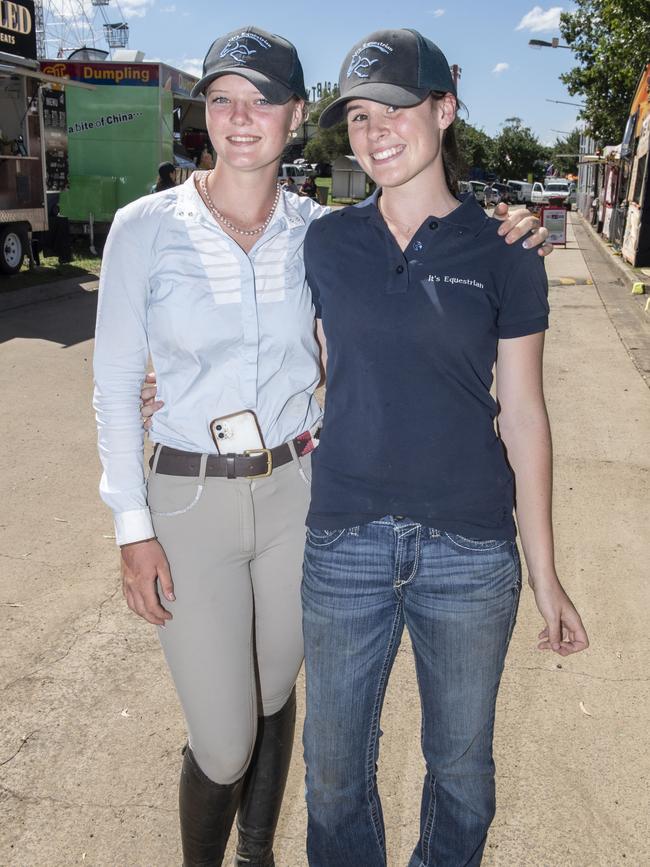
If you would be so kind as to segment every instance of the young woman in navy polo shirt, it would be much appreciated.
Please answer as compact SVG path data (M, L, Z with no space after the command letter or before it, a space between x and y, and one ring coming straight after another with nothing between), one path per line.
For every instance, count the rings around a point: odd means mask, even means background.
M447 60L436 46L413 30L375 32L352 48L340 72L340 96L320 117L325 128L347 117L350 142L358 160L380 189L362 204L335 212L312 224L305 240L306 271L327 341L327 405L319 448L315 451L302 593L306 663L307 711L304 739L307 768L308 852L311 867L383 867L386 863L385 837L376 778L380 716L386 684L406 624L415 656L422 708L422 747L427 767L422 796L420 836L408 867L479 865L495 807L492 738L497 691L516 614L521 580L513 517L515 482L517 519L536 603L545 622L538 647L564 656L587 648L588 640L581 619L555 574L551 517L551 440L542 387L542 351L548 320L547 283L541 258L518 245L504 247L497 233L498 223L485 215L472 196L458 201L449 157L457 102ZM497 402L489 394L496 362Z

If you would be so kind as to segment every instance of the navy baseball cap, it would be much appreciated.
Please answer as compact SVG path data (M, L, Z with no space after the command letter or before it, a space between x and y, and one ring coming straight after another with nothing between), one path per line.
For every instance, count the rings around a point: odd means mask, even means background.
M339 80L340 96L326 108L320 116L319 125L327 129L345 119L345 103L354 98L369 99L383 104L404 107L414 106L422 102L432 91L449 92L456 96L456 89L447 59L438 46L415 30L409 29L376 31L358 42L347 55L341 69Z
M225 74L236 74L248 79L272 104L284 104L294 95L307 100L302 67L296 49L288 40L255 27L251 25L241 28L215 40L206 54L203 65L203 76L190 92L192 97L202 94L212 81Z

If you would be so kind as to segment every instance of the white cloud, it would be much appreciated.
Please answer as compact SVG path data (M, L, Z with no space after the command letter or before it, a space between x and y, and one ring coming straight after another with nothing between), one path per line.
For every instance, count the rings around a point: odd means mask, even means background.
M509 64L506 62L498 62L495 66L492 72L496 74L499 74L509 69Z
M430 10L429 13L430 14L437 18L442 17L445 13L445 9L439 8L434 10Z
M154 4L154 0L120 0L120 7L126 19L133 18L141 18L145 16L149 10Z
M552 7L545 11L541 6L536 6L525 15L517 26L515 30L528 30L531 32L539 32L558 31L560 22L560 15L563 10L563 7Z
M173 4L172 5L166 6L161 7L160 10L162 13L172 13L176 12L176 6L177 5Z
M203 58L184 58L179 60L172 60L166 61L170 65L183 71L190 75L200 78L202 76Z

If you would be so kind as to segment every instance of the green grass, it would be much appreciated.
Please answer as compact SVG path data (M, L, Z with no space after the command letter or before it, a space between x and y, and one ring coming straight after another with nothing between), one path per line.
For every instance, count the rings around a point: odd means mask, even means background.
M332 178L317 178L316 183L317 187L326 187L328 190L328 197L327 204L330 205L333 203L340 204L351 204L358 200L352 199L332 199L331 192L332 182Z
M79 244L78 248L73 252L73 259L71 263L60 264L57 257L40 255L40 266L34 270L30 270L29 261L26 259L21 270L18 274L11 276L0 275L0 290L15 290L76 277L94 277L99 275L101 263L101 258L91 254L86 244Z

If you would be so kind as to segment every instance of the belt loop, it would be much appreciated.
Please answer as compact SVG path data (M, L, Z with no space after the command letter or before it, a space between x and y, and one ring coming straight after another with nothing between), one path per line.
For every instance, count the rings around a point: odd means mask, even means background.
M157 467L160 455L163 447L159 442L154 445L154 452L153 461L151 467L151 475L155 475L157 471Z
M311 482L305 473L302 466L300 457L298 456L294 441L292 438L291 440L287 441L287 445L291 454L293 460L296 464L300 475L302 479L307 486L310 486Z
M202 489L205 483L206 471L207 470L208 454L206 453L201 453L198 482L199 489Z
M237 478L236 474L235 459L235 453L226 454L226 461L227 479L233 479Z

